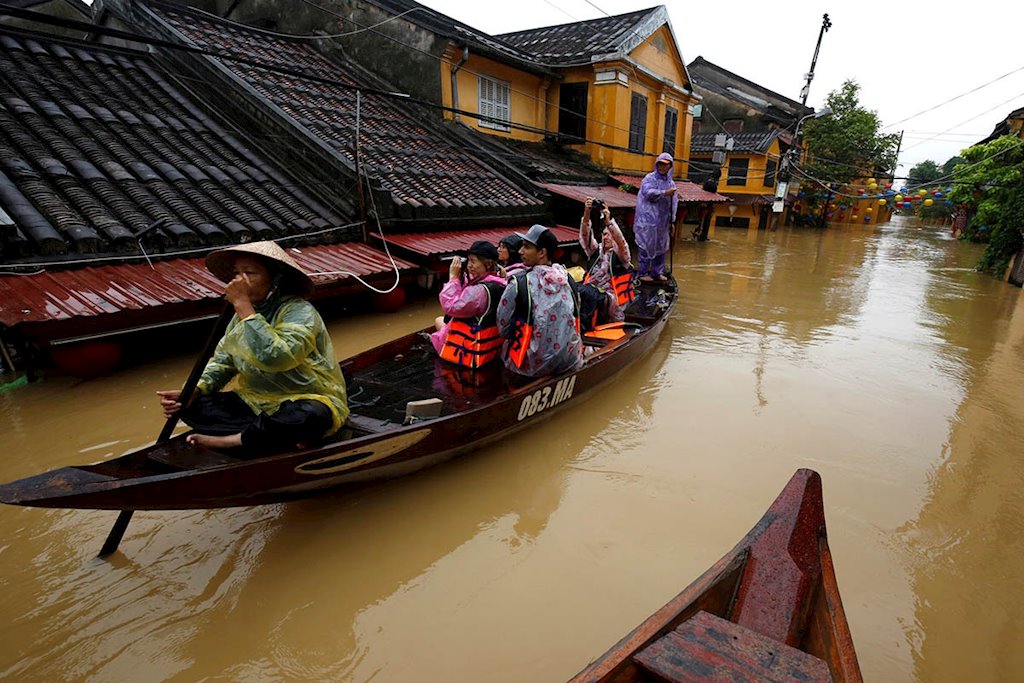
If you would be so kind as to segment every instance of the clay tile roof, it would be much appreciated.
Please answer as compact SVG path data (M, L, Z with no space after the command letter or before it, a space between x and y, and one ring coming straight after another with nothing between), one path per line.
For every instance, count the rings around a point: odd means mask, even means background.
M340 172L351 173L356 125L356 87L373 88L378 92L363 91L360 97L360 161L374 185L391 197L398 217L424 219L463 219L468 217L533 216L541 214L544 205L523 177L520 184L509 177L516 169L485 162L462 134L448 130L435 111L420 112L397 97L380 93L389 88L338 54L326 59L309 42L283 38L215 20L211 15L155 3L149 7L179 35L213 50L226 52L323 79L313 80L228 60L223 65L246 82L254 92L238 91L238 96L259 98L274 104L285 117L281 125L298 126L321 141L332 152Z
M367 0L395 16L401 14L403 19L432 32L458 42L470 45L473 52L508 62L531 71L547 75L555 75L552 71L537 63L534 56L510 44L412 0Z
M667 14L662 6L609 17L526 30L497 35L499 39L534 55L541 61L555 66L589 62L595 57L620 53L627 53L649 36L651 32L667 20Z
M768 151L773 141L779 136L779 132L775 130L764 129L755 131L743 132L731 135L725 134L734 139L734 145L732 153L745 154L762 154ZM691 155L710 154L715 151L714 141L717 133L703 133L692 136L690 151Z
M288 180L257 152L231 138L166 78L147 54L0 29L0 194L0 207L11 223L0 227L0 258L5 264L58 259L71 263L103 254L140 255L139 234L150 255L168 249L212 247L228 243L325 231L351 223L318 203Z
M707 191L698 185L689 181L675 180L679 202L724 202L729 201L729 197ZM617 181L638 190L643 180L643 176L633 176L619 174L610 176Z

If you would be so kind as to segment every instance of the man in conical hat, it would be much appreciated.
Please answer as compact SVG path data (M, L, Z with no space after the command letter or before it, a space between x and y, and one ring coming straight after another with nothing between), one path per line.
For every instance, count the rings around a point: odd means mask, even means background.
M196 398L184 408L179 401L181 391L158 391L166 417L180 411L180 418L196 431L187 438L193 445L224 449L240 449L241 455L264 455L310 445L336 432L349 416L345 384L333 351L331 339L319 314L305 298L313 289L312 282L292 258L275 242L265 241L233 246L209 253L205 261L210 272L226 283L224 296L235 312L198 384ZM237 389L221 391L233 379L237 379Z

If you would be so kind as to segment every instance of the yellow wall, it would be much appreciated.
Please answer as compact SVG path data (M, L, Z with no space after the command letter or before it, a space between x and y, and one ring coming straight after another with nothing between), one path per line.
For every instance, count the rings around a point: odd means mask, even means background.
M519 126L544 130L546 122L545 100L552 96L549 87L550 79L525 72L507 65L474 55L470 51L470 57L456 74L460 110L479 114L478 74L499 81L508 83L510 88L510 117L514 126L508 132L479 126L479 119L468 116L460 116L462 121L484 133L524 140L538 141L543 139L543 134L514 127ZM446 106L452 106L451 77L454 66L442 60L440 68L443 101ZM557 128L557 118L550 122L549 130ZM455 115L451 112L446 112L445 117L452 120ZM557 87L555 83L553 96L557 99Z
M655 156L662 151L666 108L673 107L678 113L675 149L673 155L677 161L674 169L676 177L685 177L692 129L692 117L689 113L689 105L699 102L696 98L681 93L640 72L630 62L609 62L561 70L562 79L551 79L536 75L470 53L469 59L456 74L460 110L479 113L478 74L508 83L510 87L510 113L513 124L556 133L558 129L560 84L588 82L587 139L593 142L574 147L590 156L597 164L618 171L647 174L653 167ZM678 85L685 83L685 68L667 27L662 27L631 53L630 57L645 68ZM634 91L647 98L646 140L643 153L628 152L631 102ZM461 120L484 133L536 142L543 138L543 133L513 128L506 132L480 126L477 119L462 115ZM445 105L452 106L451 73L461 57L461 52L440 63L442 95ZM600 73L623 74L609 81L597 81ZM445 117L451 119L456 116L449 112Z
M686 81L685 72L682 60L676 49L672 36L667 27L663 26L629 54L636 62L662 77L670 80L678 86L683 86Z

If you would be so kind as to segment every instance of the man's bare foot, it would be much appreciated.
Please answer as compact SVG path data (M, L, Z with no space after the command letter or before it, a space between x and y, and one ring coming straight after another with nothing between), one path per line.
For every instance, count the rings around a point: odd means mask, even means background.
M194 446L199 446L212 449L224 449L241 447L242 443L241 438L241 433L225 436L216 436L197 434L193 433L186 437L186 442Z

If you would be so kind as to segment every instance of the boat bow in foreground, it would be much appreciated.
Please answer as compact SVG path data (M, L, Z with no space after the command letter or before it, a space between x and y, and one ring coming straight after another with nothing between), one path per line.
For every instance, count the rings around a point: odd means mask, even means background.
M729 553L612 648L572 679L571 683L662 681L828 681L850 683L863 681L837 585L826 533L820 476L812 470L800 468L754 528Z

